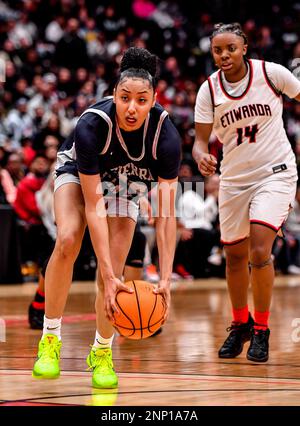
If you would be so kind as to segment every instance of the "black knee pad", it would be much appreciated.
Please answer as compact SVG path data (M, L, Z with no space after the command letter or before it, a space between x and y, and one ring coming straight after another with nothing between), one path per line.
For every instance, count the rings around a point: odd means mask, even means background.
M135 231L132 242L131 247L126 260L125 265L128 266L139 268L143 267L143 260L145 255L146 239L145 235L141 231L137 230L139 231Z

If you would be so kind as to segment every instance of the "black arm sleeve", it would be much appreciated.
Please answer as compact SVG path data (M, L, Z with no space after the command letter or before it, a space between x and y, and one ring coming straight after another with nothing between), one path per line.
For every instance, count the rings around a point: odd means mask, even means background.
M100 160L99 156L105 145L108 132L108 125L104 119L94 113L88 113L79 119L79 120L75 128L75 132L74 137L75 141L76 159L79 173L89 175L100 174L99 160Z
M177 130L169 118L167 117L164 121L161 131L158 143L157 151L158 169L158 176L164 179L173 179L177 177L179 169L181 157L181 138Z

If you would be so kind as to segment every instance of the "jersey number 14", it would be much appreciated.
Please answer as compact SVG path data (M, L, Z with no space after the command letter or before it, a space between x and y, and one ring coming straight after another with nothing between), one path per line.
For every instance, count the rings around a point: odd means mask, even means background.
M248 138L248 142L251 143L255 143L256 141L256 135L258 131L258 126L259 125L255 124L251 126L247 126L243 128L237 128L237 145L240 145L243 141L244 138Z

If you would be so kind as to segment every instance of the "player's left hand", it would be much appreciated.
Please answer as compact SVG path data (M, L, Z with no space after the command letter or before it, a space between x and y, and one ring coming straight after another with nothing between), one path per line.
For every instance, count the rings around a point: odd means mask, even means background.
M169 313L171 297L170 292L170 281L166 280L160 280L157 286L155 286L153 292L156 294L161 294L163 297L166 305L165 316L164 314L163 324L167 320Z

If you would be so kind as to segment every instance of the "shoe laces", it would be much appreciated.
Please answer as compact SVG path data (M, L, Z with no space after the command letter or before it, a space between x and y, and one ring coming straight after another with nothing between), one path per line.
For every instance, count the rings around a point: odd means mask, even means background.
M87 370L93 370L98 369L102 372L106 372L112 369L113 369L113 363L110 355L112 350L108 349L93 349L93 346L91 345L92 350L90 355L87 360L88 366L89 366Z
M59 353L60 347L59 342L48 343L42 342L43 346L42 345L41 356L38 358L41 358L45 360L54 359L58 359L59 357Z
M227 333L228 332L232 331L236 331L241 325L245 325L244 323L236 322L233 321L230 326L226 328Z

